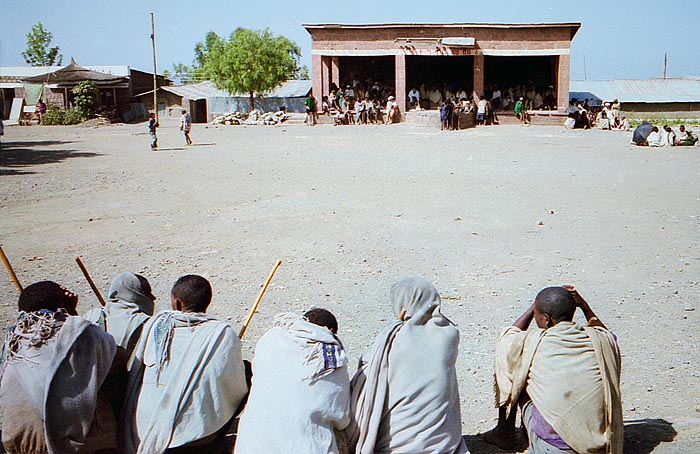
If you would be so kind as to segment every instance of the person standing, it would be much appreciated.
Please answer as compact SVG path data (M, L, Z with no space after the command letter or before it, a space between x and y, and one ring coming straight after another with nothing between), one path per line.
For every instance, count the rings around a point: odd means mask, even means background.
M187 145L192 145L192 141L190 137L190 133L192 122L191 117L187 111L183 109L180 119L179 118L180 124L180 130L184 132L184 135Z
M47 107L46 105L40 98L36 106L36 109L39 115L39 124L42 124L43 120L43 115L46 113Z
M317 110L316 101L311 91L305 100L306 115L305 122L308 126L309 125L313 126L317 124Z
M4 122L3 124L2 119L0 119L0 139L4 134ZM1 140L0 142L0 149L1 147Z
M149 132L151 136L151 151L157 151L157 139L156 128L160 127L156 117L156 113L151 113L149 117L148 126Z

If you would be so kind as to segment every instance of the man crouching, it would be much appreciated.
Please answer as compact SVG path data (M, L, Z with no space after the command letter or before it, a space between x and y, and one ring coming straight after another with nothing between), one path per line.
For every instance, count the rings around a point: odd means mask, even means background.
M496 403L499 408L499 419L497 427L485 435L485 440L504 448L514 443L517 406L521 408L523 425L529 438L529 453L576 453L598 452L622 454L623 427L620 388L621 358L615 337L595 315L588 304L572 286L544 288L537 296L534 302L514 324L501 332L497 342L495 362L495 381ZM584 328L572 322L576 308L581 309L588 323ZM538 330L526 331L534 317Z

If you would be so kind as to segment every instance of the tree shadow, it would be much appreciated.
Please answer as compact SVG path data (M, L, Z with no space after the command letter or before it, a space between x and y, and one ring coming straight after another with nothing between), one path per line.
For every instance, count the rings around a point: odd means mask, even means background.
M59 145L64 145L74 143L71 141L47 140L41 141L3 142L0 151L0 175L25 175L35 173L21 168L45 164L61 162L69 158L88 157L100 156L100 154L92 152L79 152L73 149L46 149L44 148Z
M624 454L647 454L652 453L657 446L663 442L672 442L678 434L671 423L663 419L649 419L629 420L624 422Z

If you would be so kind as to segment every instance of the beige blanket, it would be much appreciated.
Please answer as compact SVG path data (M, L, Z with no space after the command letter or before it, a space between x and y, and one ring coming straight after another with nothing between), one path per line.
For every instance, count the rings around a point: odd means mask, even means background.
M253 382L246 408L240 419L235 454L288 453L319 454L338 454L339 450L334 431L343 429L348 425L350 417L350 389L346 355L341 343L328 329L308 322L303 317L290 314L283 314L276 319L275 326L260 339L257 345L253 362Z
M506 405L510 413L513 409L522 391L526 391L541 414L567 444L577 452L606 452L614 454L622 453L622 425L621 398L619 388L621 364L619 349L613 336L606 329L590 327L582 328L571 322L562 322L548 329L524 332L514 327L505 328L498 339L495 361L496 406Z
M408 278L394 284L391 291L392 309L397 318L405 310L404 321L395 321L377 337L368 362L361 367L351 382L354 420L347 432L357 454L414 454L418 453L459 454L468 452L461 435L461 419L458 386L455 366L459 341L459 333L452 323L440 313L440 297L434 286L423 278Z

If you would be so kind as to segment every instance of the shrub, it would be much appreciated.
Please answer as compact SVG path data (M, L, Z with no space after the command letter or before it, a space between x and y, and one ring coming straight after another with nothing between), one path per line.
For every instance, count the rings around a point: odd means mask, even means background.
M74 95L74 103L77 109L79 109L82 113L84 118L89 118L94 114L94 110L98 94L98 90L93 81L81 81L71 90Z
M64 111L59 109L53 108L46 112L43 116L42 125L74 125L82 122L86 119L80 109L74 107Z

